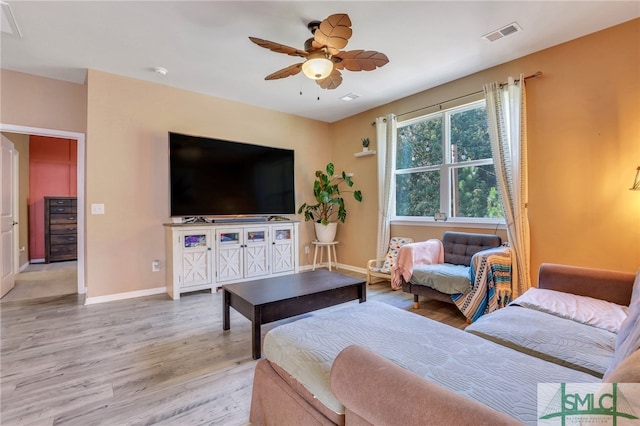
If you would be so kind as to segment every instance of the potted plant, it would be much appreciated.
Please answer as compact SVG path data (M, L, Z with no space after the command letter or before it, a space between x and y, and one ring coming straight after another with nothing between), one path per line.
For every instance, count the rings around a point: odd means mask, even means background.
M302 204L298 210L298 214L304 213L305 221L313 221L315 224L317 240L321 242L330 242L334 241L337 224L337 220L344 223L347 215L343 194L349 192L353 193L353 197L360 203L362 200L362 195L360 190L348 191L340 188L344 185L352 188L353 184L352 178L343 171L338 175L334 175L335 168L333 163L329 163L324 170L317 170L315 173L316 178L314 182L313 191L316 204Z
M363 151L368 151L370 142L369 138L367 137L368 138L363 138L362 141Z

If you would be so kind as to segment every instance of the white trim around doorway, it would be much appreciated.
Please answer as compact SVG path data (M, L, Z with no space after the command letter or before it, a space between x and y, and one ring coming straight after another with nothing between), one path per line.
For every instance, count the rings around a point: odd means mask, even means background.
M77 189L78 209L77 213L78 225L78 250L77 257L78 277L77 288L78 294L86 294L87 288L85 281L85 177L85 154L86 150L85 141L85 134L81 133L16 125L0 123L0 132L4 132L42 136L70 139L75 139L77 142Z

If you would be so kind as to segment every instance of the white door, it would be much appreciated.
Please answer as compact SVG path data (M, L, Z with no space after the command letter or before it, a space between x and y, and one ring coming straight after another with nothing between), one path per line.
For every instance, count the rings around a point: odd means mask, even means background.
M6 137L2 136L2 148L0 152L0 163L2 167L0 179L1 194L0 201L0 257L1 261L0 266L0 298L9 292L15 286L15 266L14 227L16 223L14 219L14 154L15 152L13 144Z

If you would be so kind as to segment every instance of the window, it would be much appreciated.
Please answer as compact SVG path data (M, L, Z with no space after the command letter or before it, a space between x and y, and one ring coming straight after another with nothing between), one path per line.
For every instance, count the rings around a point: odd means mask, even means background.
M451 220L483 222L487 219L503 217L502 206L498 191L492 157L484 100L399 123L397 133L395 176L395 215L396 219L409 218L433 218L435 213L444 212Z

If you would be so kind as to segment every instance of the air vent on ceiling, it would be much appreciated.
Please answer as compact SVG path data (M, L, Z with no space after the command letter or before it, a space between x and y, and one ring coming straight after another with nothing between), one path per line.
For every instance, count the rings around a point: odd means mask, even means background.
M522 31L522 28L515 22L512 23L497 30L491 32L481 37L491 42L494 42L500 39L516 33Z
M355 93L351 92L352 93L349 93L340 98L341 100L346 101L350 101L358 98L361 96Z
M0 1L0 31L4 33L17 36L22 38L21 32L16 22L12 11L10 7L7 3Z

